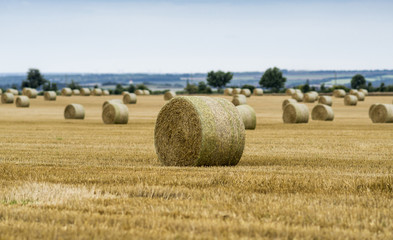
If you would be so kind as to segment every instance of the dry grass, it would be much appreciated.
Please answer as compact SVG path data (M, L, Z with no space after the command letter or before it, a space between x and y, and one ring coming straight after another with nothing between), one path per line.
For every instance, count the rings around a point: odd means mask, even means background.
M239 165L235 167L162 167L158 161L154 148L154 123L157 115L164 102L161 96L146 96L135 105L127 106L131 112L128 125L104 125L101 119L101 107L103 102L114 97L58 97L56 102L43 101L43 96L31 100L31 108L20 109L11 104L0 104L0 239L31 238L89 239L94 238L193 238L197 239L216 238L293 238L318 239L371 238L388 239L393 237L393 124L372 124L368 116L368 109L372 103L391 103L392 97L368 97L355 107L344 106L343 99L333 97L334 122L311 121L307 124L298 125L282 124L281 102L288 97L250 97L247 103L257 111L257 130L246 132L246 147ZM84 121L63 120L63 112L65 105L76 102L84 105L87 115ZM314 104L306 103L310 110Z

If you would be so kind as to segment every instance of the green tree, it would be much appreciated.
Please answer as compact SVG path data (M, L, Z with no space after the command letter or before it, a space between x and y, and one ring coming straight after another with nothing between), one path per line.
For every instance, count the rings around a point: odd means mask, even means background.
M366 81L363 75L359 74L357 74L353 76L351 80L351 86L353 89L364 88L366 83Z
M198 93L198 89L199 90L197 85L193 84L190 84L187 80L187 84L185 88L184 89L187 93L192 94Z
M37 69L29 69L26 80L22 82L22 88L24 87L37 88L46 83L47 81L41 74L39 70Z
M265 71L260 80L259 83L262 87L269 88L274 92L278 92L280 88L283 88L285 84L286 80L286 79L283 75L280 69L276 67L272 68L270 68Z
M124 90L123 86L121 84L117 84L115 90L114 89L114 94L118 95L122 93Z
M81 87L78 82L76 82L73 80L71 80L71 83L70 83L66 86L72 89L80 89Z
M326 88L324 83L323 82L320 86L320 90L321 92L325 92Z
M136 89L134 85L132 84L130 84L127 90L128 92L133 93L134 93Z
M305 93L310 91L309 79L308 81L307 79L306 83L302 86L302 92L304 92Z
M386 88L384 83L383 81L380 85L380 88L379 86L378 91L382 92L386 91Z
M217 71L218 72L210 71L207 75L207 84L213 87L217 87L218 89L218 91L233 79L233 73L229 72Z

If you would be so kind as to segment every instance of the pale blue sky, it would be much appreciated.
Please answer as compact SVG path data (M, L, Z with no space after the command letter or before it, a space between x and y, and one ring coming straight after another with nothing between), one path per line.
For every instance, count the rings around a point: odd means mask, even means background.
M262 71L269 67L276 66L287 69L303 70L336 69L393 69L393 3L386 1L314 1L308 0L286 1L209 1L151 0L145 1L105 0L71 1L40 1L0 0L0 73L9 72L26 72L28 68L35 67L44 72L65 72L114 73L137 72L163 73L184 72L205 72L210 70L243 71Z

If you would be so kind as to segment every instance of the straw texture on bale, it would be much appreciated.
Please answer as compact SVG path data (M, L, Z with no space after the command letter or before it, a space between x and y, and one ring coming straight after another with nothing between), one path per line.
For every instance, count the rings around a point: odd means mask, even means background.
M1 100L2 104L10 104L14 102L14 95L12 93L6 92L7 93L3 93L1 97Z
M354 95L357 97L358 101L364 101L365 99L365 94L361 92L356 92Z
M312 110L311 116L312 114L312 120L329 121L333 121L334 117L334 113L332 108L330 106L323 104L317 104Z
M110 94L111 93L107 90L103 90L102 93L104 96L109 96Z
M16 107L29 107L30 105L30 101L29 97L25 96L18 96L16 99L15 104L16 102Z
M282 109L283 111L286 106L287 105L291 103L297 103L297 100L293 99L287 99L283 101L282 105Z
M337 98L344 98L346 94L345 90L341 89L335 89L333 92L333 96Z
M254 130L256 127L256 115L255 111L251 106L247 105L238 105L240 106L236 106L237 110L238 110L241 117L243 121L245 128L246 129Z
M137 102L137 98L136 94L132 93L128 93L124 95L123 98L123 103L126 104L136 104Z
M81 94L79 89L73 89L72 92L73 95L77 96Z
M85 117L85 111L84 107L80 104L71 104L67 105L64 111L64 118L67 119L84 119Z
M27 90L31 88L28 87L26 87L22 89L22 95L27 95Z
M55 101L57 96L56 92L54 91L45 91L44 94L44 99L48 101Z
M233 96L232 102L235 106L242 105L243 105L247 103L246 96L241 94L237 94Z
M351 106L349 105L355 106L357 105L357 101L358 101L357 97L353 95L346 95L344 98L344 105L346 105Z
M126 91L123 91L122 94L123 96L128 93L130 92Z
M293 99L297 100L297 102L302 102L304 97L304 94L300 91L295 91L295 92L292 96Z
M155 148L159 159L164 165L173 166L232 166L238 163L243 153L245 142L245 130L243 122L237 109L227 100L221 98L199 97L192 96L188 97L176 97L166 104L161 110L157 118L154 135Z
M2 89L0 89L0 94L2 94Z
M380 104L378 103L374 103L376 104L372 104L369 109L369 118L371 119L372 114L371 114L374 108L378 105Z
M246 97L250 97L251 95L251 91L248 89L241 89L241 94L245 95Z
M233 88L232 93L232 95L239 94L241 93L241 88Z
M319 96L319 101L317 101L321 104L328 105L328 106L332 106L332 97L328 96L321 96L320 98Z
M312 103L316 101L318 97L318 96L319 95L314 92L307 92L309 93L305 93L304 96L304 102L307 102Z
M110 99L112 100L108 100L103 103L102 108L103 110L107 104L112 103L123 104L123 100L119 99Z
M355 89L351 89L349 92L350 95L356 95L354 94L358 92L359 91Z
M224 95L229 96L231 96L233 91L233 89L231 88L226 88L224 91Z
M6 90L6 92L11 93L14 95L19 95L19 94L18 90L10 88Z
M255 88L253 91L253 95L258 96L262 96L263 94L263 89L259 88Z
M80 90L80 94L83 96L90 96L91 92L90 93L90 89L86 88L81 88Z
M95 96L102 96L102 90L99 88L94 88L92 91L92 95Z
M37 98L38 93L39 92L35 89L30 88L26 90L26 94L25 95L29 98L33 98L31 99Z
M373 123L393 123L393 104L378 104L372 109L371 114L371 119Z
M143 90L137 89L136 91L135 89L135 94L138 95L144 95L144 91Z
M366 97L368 94L368 90L366 89L359 89L359 92L362 92Z
M168 101L169 100L170 100L175 97L176 97L176 93L173 91L168 91L166 92L165 92L164 96L164 100Z
M72 89L70 88L63 88L61 91L61 95L64 96L71 96L72 94Z
M115 103L108 103L103 109L102 115L102 119L105 124L127 124L128 122L128 116L129 114L127 106L123 104Z
M303 104L295 103L291 103L285 106L283 113L283 122L286 123L308 123L309 117L309 111L307 106Z
M296 92L295 89L292 88L288 88L288 90L287 88L285 92L286 94L287 95L291 96Z
M146 95L150 95L150 91L148 90L143 90L143 94Z

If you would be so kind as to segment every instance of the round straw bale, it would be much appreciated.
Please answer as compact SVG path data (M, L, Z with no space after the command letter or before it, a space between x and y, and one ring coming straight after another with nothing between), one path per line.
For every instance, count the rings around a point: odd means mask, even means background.
M30 101L29 97L25 96L18 96L16 99L16 107L29 107L30 105Z
M45 91L44 94L44 99L48 101L55 101L57 96L56 92L54 91Z
M84 119L85 117L85 111L84 107L80 104L71 104L67 105L64 111L64 118L67 119Z
M150 91L148 90L143 90L143 94L146 95L150 95Z
M311 116L312 114L312 120L329 121L333 121L334 117L334 113L332 108L330 106L323 104L317 104L312 110Z
M263 89L259 88L255 88L253 91L253 95L258 96L262 96L263 94Z
M137 102L137 98L136 94L132 93L128 93L124 95L123 98L123 103L126 104L136 104Z
M309 93L305 93L304 96L304 102L307 102L312 103L316 101L318 97L318 94L315 94L315 92L307 92Z
M35 89L30 88L26 90L26 94L25 94L27 97L32 99L37 98L38 93L39 92Z
M1 100L2 104L10 104L14 102L14 95L12 93L6 92L5 94L4 92L1 96Z
M320 98L319 96L319 101L317 101L321 104L328 105L328 106L332 106L332 97L328 96L321 96Z
M374 108L378 105L380 104L378 103L374 103L376 104L372 104L369 109L369 118L371 119L372 114L371 114Z
M345 90L341 89L335 89L333 92L333 96L337 98L344 98L346 94Z
M355 95L356 92L357 94L358 90L354 89L350 89L349 94L351 95Z
M135 94L138 95L144 95L144 91L143 90L137 89L136 91L135 89Z
M350 105L355 106L357 105L357 101L358 101L357 97L353 95L346 95L344 98L344 105L348 105L348 106Z
M19 94L18 90L10 88L9 89L8 88L6 92L11 93L14 95L19 95Z
M316 94L314 95L319 96L319 93L315 91L311 91L308 93Z
M241 89L241 94L245 95L246 97L250 97L251 95L251 91L248 89Z
M232 102L235 106L242 105L246 104L247 103L246 96L241 94L237 94L233 96L233 98Z
M103 90L102 93L104 96L109 96L110 94L109 90Z
M31 88L28 87L26 87L22 89L22 95L27 95L27 90Z
M240 106L236 106L237 110L238 110L241 117L243 121L245 128L246 129L254 130L256 127L256 115L255 111L251 106L247 105L238 105Z
M288 88L288 90L287 88L285 92L286 94L287 95L291 96L296 92L295 89L292 88Z
M72 94L72 89L70 88L63 88L61 91L61 95L64 96L71 96Z
M102 90L99 88L94 88L92 91L92 95L95 96L102 96Z
M393 104L377 104L373 109L371 112L371 119L373 123L393 123Z
M0 94L2 94L2 89L0 87Z
M123 96L128 93L130 92L126 91L123 91L122 94Z
M303 104L295 103L291 103L285 106L283 113L283 122L286 123L308 123L309 117L309 111L307 106Z
M164 100L168 101L169 100L170 100L175 97L176 97L176 93L173 91L168 91L166 92L165 92L164 96Z
M358 101L364 101L365 99L365 94L361 92L356 92L354 95L357 97Z
M368 90L366 89L359 89L359 92L362 92L366 97L368 94Z
M284 110L285 106L291 103L297 103L297 100L293 99L287 99L283 101L282 106L282 110Z
M112 100L108 100L103 103L102 108L103 110L107 104L112 103L123 104L123 101L120 99L110 99Z
M105 124L127 124L128 122L128 116L129 114L127 106L123 104L115 103L108 103L104 108L102 114L102 119Z
M72 92L73 95L77 96L81 94L79 89L73 89Z
M80 90L80 94L83 96L90 96L91 92L90 93L90 89L86 88L81 88Z
M292 98L298 101L298 102L302 102L304 97L303 93L300 91L295 91L295 92L292 96Z
M224 91L224 95L231 96L233 91L233 89L231 88L226 88Z
M233 88L232 93L232 95L239 94L241 93L241 88Z
M157 118L154 135L155 148L159 159L164 165L175 166L215 166L236 165L239 161L243 153L245 142L245 128L238 110L228 101L222 98L200 97L193 96L185 97L177 97L167 103L161 110Z

